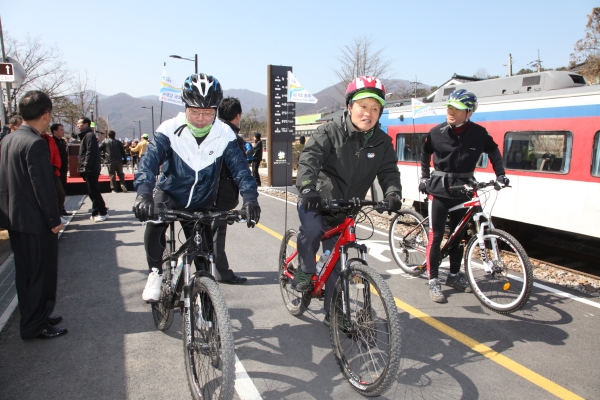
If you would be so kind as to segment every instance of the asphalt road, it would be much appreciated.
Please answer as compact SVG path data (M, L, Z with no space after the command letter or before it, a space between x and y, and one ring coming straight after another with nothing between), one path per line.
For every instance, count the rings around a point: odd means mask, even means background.
M90 202L88 198L60 238L58 300L55 312L62 315L69 334L53 340L21 341L18 332L18 309L0 336L0 399L74 398L117 399L189 398L184 365L180 315L176 312L174 324L166 333L156 331L148 305L140 299L147 273L143 243L143 227L130 212L135 193L122 194L105 194L110 216L106 222L95 223L89 219ZM366 242L370 250L369 264L382 274L395 296L403 329L402 370L393 386L382 398L502 399L507 398L600 398L598 334L600 302L581 303L577 291L570 298L535 287L529 304L511 316L502 316L483 308L472 294L459 293L450 288L442 288L450 301L446 305L431 302L425 280L411 278L395 273L396 267L386 246L387 236L376 234ZM245 399L260 397L267 399L360 399L344 379L333 357L328 329L321 322L324 315L321 302L314 299L307 314L298 318L291 316L284 307L280 296L277 273L277 257L284 228L284 201L261 194L260 201L263 211L259 227L250 230L240 223L229 227L227 249L230 263L236 273L250 280L242 286L221 285L229 308L235 339L235 352L241 363L238 367L237 398ZM298 226L294 205L288 205L288 226ZM367 236L368 230L358 229L359 238Z

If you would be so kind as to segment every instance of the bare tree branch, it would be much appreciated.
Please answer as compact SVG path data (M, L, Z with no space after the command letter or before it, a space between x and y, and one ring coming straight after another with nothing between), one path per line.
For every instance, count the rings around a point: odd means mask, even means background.
M579 63L585 63L582 67L581 73L585 76L588 81L597 81L600 76L600 7L595 7L588 16L588 20L585 31L585 37L577 41L574 47L575 52L571 56L571 65L573 66Z

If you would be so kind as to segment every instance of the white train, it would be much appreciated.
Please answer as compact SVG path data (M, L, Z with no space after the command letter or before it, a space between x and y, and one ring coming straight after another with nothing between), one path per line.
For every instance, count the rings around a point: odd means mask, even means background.
M537 73L462 84L440 88L432 102L428 104L438 114L414 119L411 106L386 108L381 118L382 128L391 136L398 154L404 197L410 202L424 201L417 188L420 175L420 149L423 137L431 128L445 120L446 109L442 104L453 90L463 88L473 92L478 96L479 106L471 120L484 126L499 146L503 156L507 174L513 188L501 191L493 207L493 215L504 219L600 238L600 85L588 86L581 75L564 71L546 71ZM482 157L475 172L477 181L494 180L493 170L486 157Z

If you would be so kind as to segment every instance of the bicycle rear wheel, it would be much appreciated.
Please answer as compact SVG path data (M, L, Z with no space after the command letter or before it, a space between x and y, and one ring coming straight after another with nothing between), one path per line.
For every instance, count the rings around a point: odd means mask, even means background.
M158 330L165 331L170 328L173 320L174 312L172 297L173 290L172 289L172 274L170 262L170 253L169 238L167 233L166 238L166 246L162 257L163 263L163 278L160 296L158 301L151 303L152 313L155 324Z
M506 314L514 312L523 306L529 298L533 283L533 273L530 261L525 251L516 239L506 232L495 229L488 229L483 236L484 242L482 247L478 241L478 236L473 236L467 245L464 262L467 278L476 296L485 307L501 314ZM482 254L486 254L487 263L482 262Z
M406 273L415 276L417 276L426 271L425 265L426 251L428 240L427 226L423 224L419 225L424 218L417 212L410 210L403 210L395 216L390 226L389 235L389 242L391 251L394 259L398 266Z
M291 287L292 280L284 273L285 269L285 261L289 259L295 254L288 264L288 272L293 275L298 268L300 268L298 255L296 251L297 230L293 228L289 228L282 240L279 257L279 271L280 289L284 304L289 312L294 316L298 316L303 314L310 304L311 300L311 294L298 292Z
M353 389L364 396L377 396L385 392L397 377L400 367L401 345L401 330L396 306L391 291L379 274L357 259L350 261L348 280L348 296L351 321L347 321L343 311L343 299L342 276L337 281L329 311L331 324L330 332L335 358L344 375L349 381Z
M235 379L235 365L234 342L228 310L224 299L217 285L210 277L195 275L191 292L189 320L188 315L184 315L183 329L185 362L190 390L194 399L231 399L233 395ZM189 344L189 334L193 331L193 342Z

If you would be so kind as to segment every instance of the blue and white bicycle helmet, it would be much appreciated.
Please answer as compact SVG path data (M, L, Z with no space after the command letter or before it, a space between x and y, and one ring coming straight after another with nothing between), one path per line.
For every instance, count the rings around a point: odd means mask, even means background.
M187 78L182 86L182 100L186 105L187 107L202 108L212 108L217 109L223 98L223 90L218 80L212 76L202 73L194 74Z

